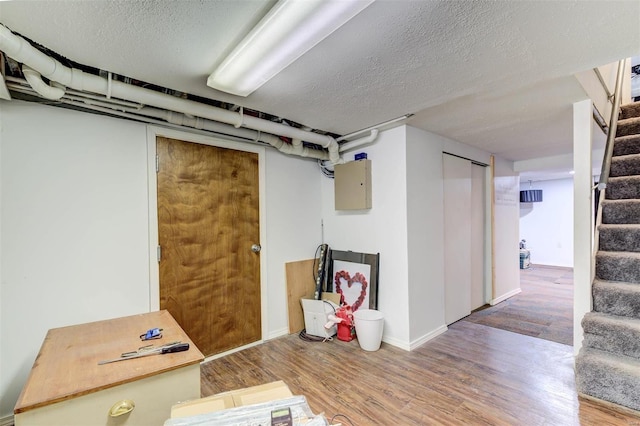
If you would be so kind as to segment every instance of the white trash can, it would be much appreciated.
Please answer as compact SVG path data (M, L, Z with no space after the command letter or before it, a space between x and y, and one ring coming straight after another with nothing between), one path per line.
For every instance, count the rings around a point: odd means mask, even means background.
M377 351L380 347L382 338L384 319L382 313L376 310L364 309L359 309L353 313L357 339L361 348L366 351Z

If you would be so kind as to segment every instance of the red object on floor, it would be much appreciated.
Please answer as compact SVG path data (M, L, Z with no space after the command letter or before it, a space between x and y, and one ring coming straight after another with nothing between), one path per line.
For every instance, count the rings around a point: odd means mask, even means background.
M355 331L353 319L353 313L350 306L347 305L339 308L336 312L336 316L344 320L337 324L337 339L343 341L348 342L354 339L355 335Z

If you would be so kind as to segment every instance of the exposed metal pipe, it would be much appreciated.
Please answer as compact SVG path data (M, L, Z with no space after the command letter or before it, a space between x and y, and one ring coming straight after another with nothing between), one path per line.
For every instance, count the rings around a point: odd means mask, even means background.
M38 50L23 38L14 34L6 26L0 25L0 49L9 57L31 68L49 80L80 91L86 91L135 102L159 108L183 113L190 116L201 117L214 121L234 125L241 123L245 127L261 133L285 136L294 139L299 139L326 148L328 152L328 160L333 164L344 162L339 153L339 145L335 139L330 136L304 130L266 120L176 97L140 87L86 73L79 69L69 68ZM293 155L311 156L313 151L303 148L287 148L288 144L279 146Z
M599 69L597 68L593 68L593 70L597 77L605 92L607 96L607 99L611 102L613 96L610 91Z
M396 125L396 124L406 120L414 114L405 114L405 115L395 118L379 124L362 129L340 137L336 139L339 143L340 142L351 139L353 137L365 133L369 132L374 129L378 130Z
M59 87L53 87L45 83L42 79L40 74L36 71L25 65L22 65L22 72L26 80L33 89L39 94L43 97L50 100L59 100L65 94L65 90Z
M606 135L608 131L608 127L604 118L594 104L593 107L593 117L596 122L596 123L601 130Z
M621 101L622 85L627 59L625 59L618 62L618 69L613 100L613 105L610 119L609 130L607 137L603 162L598 187L601 191L606 188L609 175L613 150L614 142L616 136L619 110Z
M182 126L186 126L224 134L230 134L250 140L260 140L271 145L283 153L286 154L325 160L329 158L327 152L320 150L309 149L301 144L289 144L283 141L278 137L274 135L245 128L238 128L210 120L185 115L180 113L147 107L145 107L136 112L136 114L151 116L162 119L170 123Z
M173 127L180 128L188 127L230 137L234 140L241 140L268 144L285 154L328 161L329 157L328 152L318 149L311 149L303 145L301 140L298 144L288 144L275 135L264 133L246 128L240 128L211 120L186 115L178 112L155 108L146 106L142 107L138 104L131 104L127 105L120 102L112 103L116 100L73 91L74 94L66 93L58 102L81 107L91 110L157 125L169 124ZM15 91L32 95L35 89L20 84L21 80L12 78L9 87Z
M100 101L104 101L109 103L113 105L119 105L123 107L137 109L141 109L144 105L137 103L118 99L110 98L108 94L106 96L94 95L89 93L77 91L72 89L66 89L66 96L73 95L77 95L86 98L94 99Z
M62 103L87 109L126 119L130 119L167 128L185 129L184 127L179 125L170 123L159 119L155 119L151 117L137 115L137 114L113 109L101 106L84 104L84 102L68 99L64 97L59 101ZM219 136L227 140L251 143L255 143L262 146L266 146L266 143L255 140L248 139L224 133L218 133ZM192 130L201 130L197 133L208 135L211 135L212 131L197 129Z
M101 96L66 88L64 96L68 97L75 95L79 97L97 100L97 101L108 102L114 109L117 105L125 108L141 109L144 105L137 103L124 100L110 98L108 96ZM9 83L11 88L15 90L16 86L17 85L24 86L29 83L22 79L10 76L5 76L6 83ZM16 85L10 85L11 83L15 83Z
M339 152L343 152L360 147L361 146L375 141L378 135L379 131L376 129L371 129L369 136L364 137L359 139L348 142L341 145L340 146Z

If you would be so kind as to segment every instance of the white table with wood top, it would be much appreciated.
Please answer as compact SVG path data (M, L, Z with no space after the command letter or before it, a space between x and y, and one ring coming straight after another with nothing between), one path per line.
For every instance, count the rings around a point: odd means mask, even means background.
M168 312L164 310L150 313L53 329L49 330L14 410L15 425L160 425L169 418L172 405L182 401L200 398L200 364L204 358L202 354ZM190 344L188 351L152 355L100 365L100 361L117 358L123 353L136 350L147 344L159 346L176 341ZM139 336L152 328L162 328L162 339L142 341ZM125 413L114 417L110 415L110 410L119 404ZM130 401L134 406L133 410L126 412Z

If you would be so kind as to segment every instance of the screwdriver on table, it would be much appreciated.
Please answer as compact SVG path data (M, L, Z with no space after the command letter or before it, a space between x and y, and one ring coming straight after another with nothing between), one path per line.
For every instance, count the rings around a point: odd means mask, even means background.
M97 365L101 365L120 361L143 357L151 355L173 353L185 351L189 350L189 343L182 343L178 342L171 344L162 346L155 349L148 350L134 355L121 356L121 357L113 359L100 361Z

